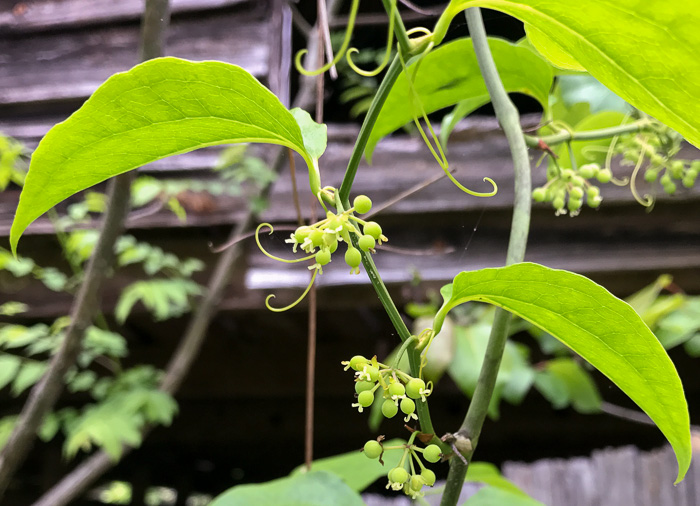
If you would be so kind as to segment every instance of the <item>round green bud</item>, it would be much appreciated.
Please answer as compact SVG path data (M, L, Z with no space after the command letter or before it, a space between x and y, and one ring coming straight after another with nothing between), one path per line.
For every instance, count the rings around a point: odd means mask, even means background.
M323 266L324 265L328 264L331 260L331 254L329 249L318 251L320 252L316 253L315 260L318 264Z
M365 373L369 375L371 379L371 381L376 382L379 378L379 373L378 369L374 366L372 365L368 365L365 370Z
M336 239L336 241L329 245L329 250L331 254L335 253L335 252L338 248L338 242Z
M689 170L691 170L695 172L696 174L699 173L700 173L700 160L695 160L691 162Z
M682 185L686 188L691 188L694 186L695 182L695 178L691 178L686 175L682 180Z
M552 201L552 205L554 209L559 210L563 209L565 205L564 197L558 196Z
M367 234L366 234L359 238L358 244L361 249L365 252L375 248L376 243L375 238Z
M375 385L375 383L367 381L359 381L355 383L355 390L357 394L360 394L361 392L373 389Z
M685 177L689 177L693 179L697 178L699 171L692 166L688 169L687 169L685 173ZM692 163L695 164L695 162Z
M390 482L397 483L401 484L406 482L408 480L409 476L408 472L402 467L397 467L393 469L388 473L388 478Z
M579 176L574 176L571 181L574 186L577 187L583 187L585 184L585 179Z
M338 242L338 237L336 233L330 232L325 232L323 238L323 242L326 246L330 247Z
M584 192L582 188L578 186L577 186L573 188L572 188L570 192L569 191L570 198L576 199L580 199L584 197Z
M666 186L673 183L671 176L667 170L664 175L661 177L660 182L663 186Z
M352 357L349 363L350 367L355 370L357 371L361 371L368 362L368 361L365 357L358 355Z
M349 247L345 254L345 261L350 267L355 268L359 266L361 262L361 253L357 249L353 247Z
M322 245L323 241L324 233L317 229L313 229L309 234L309 237L314 247L318 247Z
M387 418L393 418L398 412L398 407L393 400L388 399L383 402L382 407L382 411L383 415Z
M303 243L304 241L308 236L311 230L310 227L306 226L302 226L298 228L297 228L294 234L294 239L295 239L297 243Z
M656 154L652 154L649 158L651 164L657 166L661 166L664 162L664 158L660 155Z
M407 415L412 414L415 410L415 402L412 400L408 398L403 398L400 403L400 408L403 413Z
M646 182L650 183L655 182L657 178L659 173L658 170L657 170L650 168L645 171L644 178Z
M582 202L580 199L576 199L570 198L567 203L567 207L570 212L574 212L580 209L582 204Z
M587 200L587 205L592 208L596 208L599 207L600 203L602 202L602 198L599 196L595 196L593 197L588 197Z
M640 155L640 151L636 149L630 149L625 152L623 156L624 159L630 161L634 162L638 160Z
M573 170L569 169L563 169L560 175L563 180L567 181L571 181L575 174Z
M442 452L439 446L435 444L431 444L426 447L423 452L424 458L429 462L434 463L439 461L441 457Z
M364 452L367 457L371 459L375 459L379 457L383 450L381 445L378 441L374 440L370 440L365 443L364 448Z
M673 195L676 192L677 188L676 184L675 183L671 183L663 186L665 192L669 194L669 195Z
M684 163L682 161L676 160L671 163L671 173L674 179L682 179L684 175L685 169Z
M370 390L369 390L361 392L358 396L358 403L363 407L369 407L374 401L374 393Z
M424 381L418 378L412 378L406 385L405 389L408 396L413 399L417 399L421 397L420 391L425 389L425 385Z
M602 183L606 183L610 182L612 178L612 174L610 170L611 169L603 169L601 170L600 170L596 177L599 182Z
M409 487L410 487L412 491L416 492L420 491L425 483L421 475L412 475L410 478Z
M424 468L421 473L421 475L426 484L427 485L432 487L435 483L436 479L436 477L435 473L431 470L427 468Z
M589 179L595 176L597 172L598 172L600 168L598 164L585 164L580 167L578 171L580 176L585 179Z
M595 186L590 186L587 190L587 197L590 198L599 196L600 192L600 191L599 187Z
M354 200L353 204L354 210L360 214L364 214L370 211L372 207L372 201L365 195L358 195Z
M376 241L380 238L382 234L382 230L379 224L375 222L371 221L365 224L363 230L364 234L372 236Z
M399 396L399 397L405 394L405 390L404 386L400 383L395 382L389 385L388 390L389 394L393 396Z
M546 193L547 193L545 188L539 187L534 190L532 194L533 200L537 202L544 202L546 198Z
M331 215L330 219L325 228L329 230L332 234L336 232L343 228L343 223L339 217L335 215Z

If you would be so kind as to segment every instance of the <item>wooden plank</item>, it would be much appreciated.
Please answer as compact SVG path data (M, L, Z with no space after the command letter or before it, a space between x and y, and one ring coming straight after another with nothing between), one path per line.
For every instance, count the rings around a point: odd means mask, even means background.
M600 506L616 506L638 504L634 501L637 484L635 480L639 477L635 472L635 463L639 457L639 451L632 446L621 448L613 448L593 452L592 457L595 475L595 482L600 491Z
M565 506L599 506L599 501L600 490L595 478L593 467L590 459L586 458L573 458L568 461L562 477L562 487L566 492L563 504Z
M121 22L139 19L143 10L143 0L47 0L13 1L8 0L0 4L0 33L23 33L43 30ZM229 7L244 4L249 0L170 0L172 15Z
M32 104L35 108L38 103L86 99L109 75L129 69L138 62L137 51L140 27L132 25L95 28L73 33L51 33L0 39L0 118L14 115L2 114L2 107ZM257 76L266 76L268 68L267 22L252 14L237 14L225 12L190 20L174 20L168 32L166 54L194 60L221 60L239 65Z

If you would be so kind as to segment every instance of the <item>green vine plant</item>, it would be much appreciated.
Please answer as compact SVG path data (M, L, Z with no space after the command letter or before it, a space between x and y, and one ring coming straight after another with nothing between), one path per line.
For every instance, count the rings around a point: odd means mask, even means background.
M407 442L385 443L381 436L364 444L364 456L381 468L369 467L368 476L387 476L387 486L420 502L436 476L424 463L450 462L441 505L452 506L457 502L464 480L475 479L472 460L495 390L513 314L553 338L610 379L651 418L673 447L678 463L677 483L684 478L691 460L690 420L681 381L663 346L634 308L591 280L577 274L524 262L531 201L551 202L557 214L578 215L585 200L590 208L602 205L598 183L624 183L612 173L611 159L618 154L635 167L629 180L635 198L650 206L650 197L640 197L637 187L639 171L649 183L659 178L665 192L675 193L678 183L693 187L698 171L697 162L676 158L681 140L700 145L700 64L696 58L700 45L694 34L699 15L681 4L652 0L641 5L633 0L604 0L587 4L584 16L580 2L569 0L451 0L432 30L423 27L406 32L395 1L384 0L390 27L387 56L396 38L396 56L386 68L388 57L370 74L385 73L366 115L339 189L322 184L321 158L326 146L326 126L316 124L304 110L287 110L273 94L242 68L219 62L192 62L175 58L155 59L109 78L77 112L49 132L34 153L11 231L10 246L16 254L19 238L30 223L64 199L99 182L161 158L212 145L260 142L285 146L299 153L308 166L310 189L327 213L319 222L298 227L288 240L294 260L275 256L265 250L259 234L271 224L259 224L255 239L266 256L287 263L309 262L313 284L341 243L345 243L345 261L354 275L362 264L402 343L393 359L365 358L360 352L343 365L354 372L355 402L349 403L359 411L377 405L387 420L402 412L404 422L416 423ZM471 192L450 175L444 143L458 120L491 101L512 149L515 178L514 214L506 266L461 272L441 290L443 302L427 327L414 336L406 327L374 264L375 245L387 240L378 224L359 218L373 206L368 197L358 194L350 205L350 194L363 155L370 162L375 145L384 137L412 121L441 168L467 196L488 197L496 193L495 181L491 192ZM429 349L439 343L452 314L467 302L483 302L497 307L473 395L463 425L441 435L436 432L427 402L435 386L425 375L430 366ZM325 502L361 504L357 492L369 483L345 484L326 472L322 462L310 471L248 489L235 487L212 503L221 506L236 500L257 504L293 493L325 498ZM557 107L549 92L564 73L585 71L634 109L612 115ZM486 36L478 7L493 8L524 21L528 39L515 44ZM534 136L524 135L508 92L526 93L539 101L549 122ZM333 60L311 72L301 67L302 52L295 57L301 74L318 75L354 51L349 48L360 0L353 0L343 43ZM506 503L523 492L490 476L486 491L468 505ZM547 184L531 192L529 147L535 156L548 155ZM452 20L466 9L471 38L443 43ZM447 107L452 108L438 137L427 115ZM639 44L639 40L666 41L672 31L682 42ZM139 152L124 154L117 146L148 146ZM272 311L288 310L302 300L309 287L295 303L279 308L265 302ZM122 117L125 121L104 126L104 117ZM381 470L384 454L394 463ZM399 366L405 353L408 369Z

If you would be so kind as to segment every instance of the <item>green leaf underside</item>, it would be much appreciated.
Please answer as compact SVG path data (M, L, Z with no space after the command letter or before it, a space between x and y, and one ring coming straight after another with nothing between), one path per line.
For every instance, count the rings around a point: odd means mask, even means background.
M359 494L351 489L338 477L331 473L323 471L313 471L308 473L287 477L261 484L241 485L232 488L217 497L211 502L210 506L325 506L329 505L340 506L360 506L364 504Z
M402 455L401 451L392 450L383 453L384 466L376 459L370 459L360 451L355 451L312 461L311 472L318 471L330 472L339 477L353 490L358 492L362 491L381 477L386 477L389 470L397 466ZM403 445L407 441L400 439L392 439L381 442L385 447ZM290 476L296 476L307 472L306 467L302 465L295 469Z
M300 153L311 166L311 157L306 153L300 129L292 115L275 96L247 72L238 66L216 61L194 62L170 57L148 61L126 72L115 74L99 87L78 111L48 132L34 153L11 231L10 240L14 252L20 236L29 224L55 205L71 195L112 177L160 159L211 145L247 142L271 143L289 147Z
M611 90L629 103L678 131L693 145L700 145L700 76L700 39L697 35L697 28L700 24L700 10L685 2L669 2L665 0L600 0L585 3L585 13L580 0L563 0L555 2L548 0L453 0L447 9L452 16L469 7L481 6L505 12L535 27Z
M489 95L479 70L471 39L461 39L443 45L432 51L421 60L414 84L415 89L427 114L469 99L473 110L489 102ZM497 38L489 38L489 44L501 78L507 91L528 94L543 104L547 104L548 95L552 80L552 66L528 48L518 46ZM369 162L376 145L381 138L411 122L414 116L420 117L418 103L412 100L405 72L397 80L382 109L369 139L365 153ZM408 67L409 74L413 73L413 67Z
M577 71L585 71L585 69L556 43L540 30L529 24L525 24L525 29L527 38L535 49L554 65L561 69Z
M554 336L606 375L649 415L670 442L676 454L679 466L678 481L682 480L688 469L691 457L690 431L688 409L681 382L673 364L658 340L631 307L599 285L580 275L531 263L523 263L506 267L459 273L454 280L450 296L436 316L434 330L438 333L446 315L451 308L468 301L488 302L512 312Z

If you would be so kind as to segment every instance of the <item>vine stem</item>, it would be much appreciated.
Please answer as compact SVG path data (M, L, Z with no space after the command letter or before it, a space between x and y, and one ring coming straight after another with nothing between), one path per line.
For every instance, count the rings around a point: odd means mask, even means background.
M651 121L647 117L634 122L613 127L599 129L587 131L575 131L563 130L554 134L539 137L527 135L523 136L528 147L541 147L543 143L550 146L572 141L582 141L604 139L626 134L637 132L646 129L651 125Z
M514 168L514 207L506 262L507 266L524 260L530 221L531 195L531 184L530 165L526 142L520 123L519 113L507 94L500 78L488 45L485 29L479 8L468 8L465 13L469 30L480 69L493 104L496 115L503 129L509 144ZM465 418L457 433L471 440L472 450L463 456L470 462L484 422L493 393L508 333L510 314L499 308L496 312L479 378ZM452 458L445 489L440 506L453 506L457 504L468 468L459 458Z

